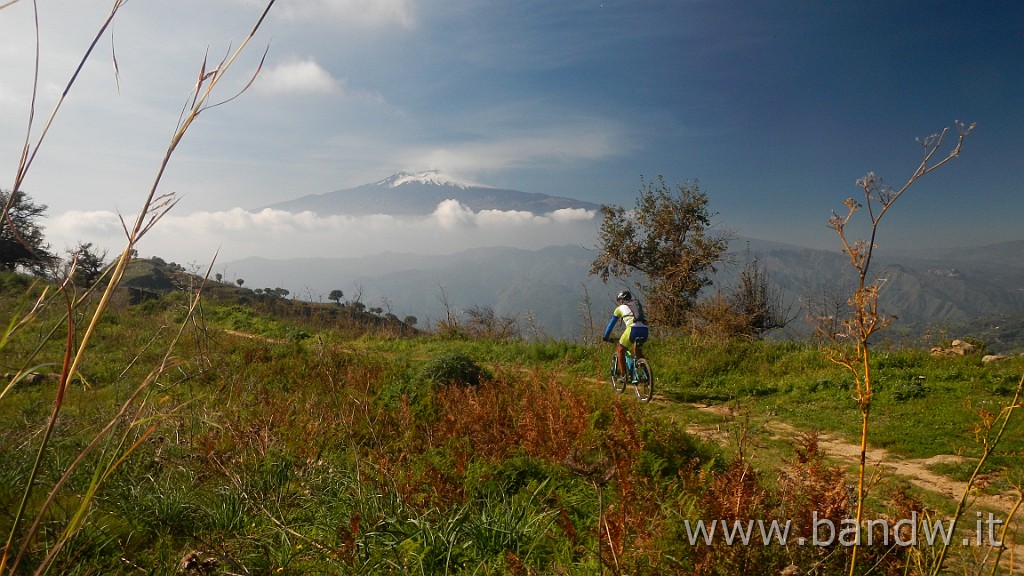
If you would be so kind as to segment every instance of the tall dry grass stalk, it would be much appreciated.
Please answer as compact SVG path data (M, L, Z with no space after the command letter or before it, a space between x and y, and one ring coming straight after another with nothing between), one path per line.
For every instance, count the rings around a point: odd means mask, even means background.
M1004 436L1007 427L1014 412L1021 407L1021 400L1024 393L1024 376L1022 376L1017 385L1013 399L1007 406L1003 407L999 414L990 420L982 423L982 429L978 430L983 449L982 454L971 475L958 502L953 518L953 525L950 530L954 530L958 521L966 511L968 500L974 488L975 482L979 477L984 466L997 447ZM944 541L930 573L931 576L937 576L942 569L950 544ZM1021 494L1018 486L1018 498L1004 522L1000 542L1004 544L1007 530L1013 517L1021 503ZM992 567L992 574L995 575L1005 546L1001 543Z
M0 573L15 573L39 532L40 526L67 480L91 452L107 438L145 392L174 362L172 353L187 320L170 343L163 359L140 384L103 428L66 468L57 482L37 509L30 512L29 507L38 486L37 479L64 404L69 382L77 375L83 360L91 349L91 341L135 251L135 246L174 206L177 201L173 195L158 193L164 173L178 145L201 112L234 99L238 94L222 102L210 102L214 89L255 35L276 0L270 0L251 31L235 51L211 68L204 57L196 85L162 158L153 182L131 227L122 222L126 238L124 249L107 273L106 283L83 331L79 334L74 315L85 299L75 296L72 281L74 266L59 285L58 292L64 299L66 335L58 382L47 423L41 437L39 447L0 559ZM10 198L16 197L48 133L86 62L126 1L115 0L49 116L34 139L33 134L38 88L39 56L38 4L33 2L36 37L36 67L28 113L28 127ZM81 526L95 490L152 431L150 425L93 479L80 505L35 571L37 575L45 571L63 545ZM18 319L12 319L0 343L5 343L18 330L33 323L47 296L44 290L37 303ZM23 533L20 528L27 516L34 513L34 520ZM199 303L198 291L189 308L189 318ZM239 94L248 89L262 65L262 59L259 67ZM20 379L16 375L2 392L10 390ZM8 217L9 205L4 207L4 221L13 228ZM133 421L130 427L143 426L146 421ZM14 2L0 5L0 9L9 8Z
M865 479L869 416L873 398L873 386L870 344L872 336L889 325L893 317L884 315L879 308L879 296L884 280L870 278L871 264L876 246L875 241L881 220L898 199L913 185L923 177L949 162L960 154L964 140L975 126L956 121L957 139L951 150L941 158L936 156L940 151L949 128L918 141L924 148L923 159L906 183L897 189L886 185L880 177L871 172L856 182L863 192L863 204L852 197L845 200L846 214L841 216L833 212L828 224L837 234L850 263L857 275L857 286L848 303L852 314L841 322L839 333L830 332L824 334L833 344L829 356L830 360L848 369L854 376L856 395L861 417L860 452L856 500L856 523L861 526L867 489ZM868 217L868 238L859 240L849 238L847 228L853 218L862 209L866 209ZM855 545L852 550L849 574L855 574L859 545Z

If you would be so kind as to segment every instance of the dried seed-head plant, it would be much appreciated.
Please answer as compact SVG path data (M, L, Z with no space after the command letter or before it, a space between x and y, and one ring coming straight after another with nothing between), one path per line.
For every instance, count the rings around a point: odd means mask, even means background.
M924 149L923 159L913 173L901 187L895 188L884 183L881 177L869 173L857 181L857 185L863 192L863 204L852 197L844 202L845 214L841 215L834 212L827 225L836 231L845 253L857 276L857 285L848 303L850 315L841 322L839 332L820 330L833 344L830 351L830 360L848 369L854 377L856 398L861 416L860 458L856 498L856 522L861 524L866 493L865 480L868 420L873 396L873 386L869 342L872 336L889 325L893 318L882 313L879 308L879 295L884 281L870 278L870 268L876 245L875 241L880 221L898 199L921 178L949 162L960 154L964 140L975 126L956 121L957 138L953 147L943 155L939 155L949 128L918 141ZM855 240L848 237L847 226L861 209L866 210L869 219L868 238ZM853 546L850 566L851 576L855 573L858 546Z

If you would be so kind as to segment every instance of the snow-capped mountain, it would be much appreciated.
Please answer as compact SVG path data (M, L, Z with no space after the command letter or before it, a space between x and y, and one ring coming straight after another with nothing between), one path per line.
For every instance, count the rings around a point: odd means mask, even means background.
M427 215L433 213L442 201L455 200L475 212L486 210L516 211L545 214L564 209L598 210L597 204L569 198L489 187L457 181L437 171L413 173L400 172L374 183L322 194L313 194L259 208L253 211L259 211L267 208L295 213L311 211L321 215L368 215L372 214L405 215Z
M437 170L428 170L430 171L419 172L414 174L405 172L399 172L375 184L378 186L384 186L390 188L394 188L411 183L416 183L441 186L450 186L458 188L468 188L472 187L489 188L491 187L468 183L457 180Z

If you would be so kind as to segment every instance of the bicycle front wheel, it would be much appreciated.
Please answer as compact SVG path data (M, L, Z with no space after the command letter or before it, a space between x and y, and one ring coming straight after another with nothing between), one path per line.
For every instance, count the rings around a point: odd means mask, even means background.
M641 401L648 402L653 398L653 375L649 365L646 359L641 358L636 360L636 371L637 381L635 384L636 393Z
M625 378L620 378L617 372L617 354L612 353L609 371L609 377L613 389L620 393L624 392L626 387L626 382Z

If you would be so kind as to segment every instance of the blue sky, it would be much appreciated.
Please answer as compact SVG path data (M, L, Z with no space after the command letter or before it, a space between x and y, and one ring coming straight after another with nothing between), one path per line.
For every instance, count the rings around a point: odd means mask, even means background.
M890 213L879 237L880 248L977 245L1020 239L1024 168L1024 3L926 1L813 2L657 1L279 0L220 93L226 99L247 82L265 48L270 52L253 88L225 106L203 112L173 159L160 191L181 194L181 202L140 246L140 253L182 261L205 261L219 248L222 260L255 255L347 255L376 248L411 251L474 245L590 242L597 222L571 229L541 222L495 234L494 227L470 223L457 236L428 222L287 217L276 213L255 217L238 210L377 181L395 172L435 169L463 181L606 203L631 204L642 177L677 183L698 180L720 227L741 235L825 248L839 248L825 221L846 197L859 195L854 181L871 170L895 185L903 184L922 157L916 140L963 120L978 124L959 159L917 183ZM213 62L239 44L265 5L251 0L130 1L123 7L56 118L23 188L49 209L48 236L56 249L86 239L119 250L117 214L131 217L148 189L207 50ZM0 187L10 188L26 132L32 76L32 3L24 0L0 11ZM112 1L80 0L71 5L40 1L40 87L32 142ZM346 242L369 231L377 242Z

